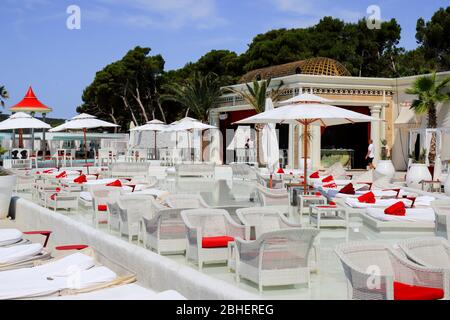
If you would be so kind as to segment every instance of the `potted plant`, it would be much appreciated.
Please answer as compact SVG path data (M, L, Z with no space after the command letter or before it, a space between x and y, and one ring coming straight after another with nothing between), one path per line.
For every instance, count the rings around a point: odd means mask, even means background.
M382 140L381 142L382 146L381 151L381 160L377 163L377 167L375 171L375 179L383 177L387 177L392 180L394 178L396 170L391 160L389 149L387 145L388 144L387 140Z
M414 160L410 167L406 176L406 182L407 186L412 188L421 189L421 181L427 181L432 180L432 176L430 172L426 163L427 151L426 149L423 149L419 156L418 160Z

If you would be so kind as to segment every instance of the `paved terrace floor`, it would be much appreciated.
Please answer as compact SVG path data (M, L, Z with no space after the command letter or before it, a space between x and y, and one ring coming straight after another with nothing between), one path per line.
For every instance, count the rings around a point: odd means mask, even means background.
M350 226L349 230L328 228L322 229L317 239L320 255L318 273L312 273L310 289L305 285L274 287L265 287L261 299L277 299L322 300L327 299L340 300L347 299L347 285L341 265L333 250L336 245L349 241L378 240L390 244L394 244L399 240L413 237L418 235L405 232L401 233L381 234L375 232L364 226L359 218L354 217L350 219ZM258 206L257 202L248 200L255 194L256 182L233 182L229 180L212 180L189 178L169 178L159 182L159 188L175 193L199 193L210 206ZM259 294L257 284L242 279L239 285L235 280L234 273L230 273L225 265L221 264L204 265L203 273L210 276L224 281L254 294ZM84 224L92 226L92 215L90 211L80 210L76 212L58 211L62 214ZM185 255L169 255L168 258L186 266ZM30 194L18 194L24 198L31 199ZM101 225L100 230L107 232L107 226ZM117 232L111 231L114 236L121 237ZM122 241L129 241L124 236ZM189 264L193 269L196 265ZM138 245L136 240L134 244Z

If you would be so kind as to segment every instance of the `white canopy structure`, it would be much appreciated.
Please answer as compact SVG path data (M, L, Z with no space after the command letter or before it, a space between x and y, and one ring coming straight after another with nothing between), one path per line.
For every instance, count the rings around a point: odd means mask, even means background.
M58 132L72 130L85 130L99 128L112 128L119 127L118 125L101 120L94 116L87 114L81 114L76 116L69 121L48 131L53 132Z
M441 180L442 161L450 160L450 127L444 127L435 129L423 128L411 129L409 132L409 154L413 154L415 152L417 140L420 135L420 150L416 151L422 152L422 150L426 150L426 164L429 165L429 157L431 143L433 134L436 134L436 150L435 169L434 180Z
M302 94L293 98L294 103L271 110L237 122L237 124L259 124L280 123L298 125L303 125L304 133L303 132L304 156L304 190L307 191L307 168L308 140L308 134L309 126L324 126L324 127L336 125L380 121L380 120L369 116L334 106L325 104L330 101L311 94Z
M274 123L270 123L263 128L262 135L262 158L263 162L265 162L270 173L274 173L279 167L279 145L278 138L276 132L276 126ZM266 100L265 112L270 111L275 109L272 99L268 98Z
M175 122L165 128L162 132L186 132L190 133L194 131L202 131L212 129L217 129L217 127L206 124L203 123L197 120L192 118L187 117L183 119ZM190 149L190 144L191 146L190 140L192 139L188 138L188 145L189 143L188 149ZM178 133L176 137L176 143L178 148Z
M87 138L86 133L88 129L105 128L112 128L119 127L118 125L101 120L94 116L84 113L74 117L69 121L61 125L49 130L49 132L57 132L73 130L83 130L84 134L85 155L85 159L87 162Z
M136 133L149 132L153 132L154 138L154 154L155 160L157 157L157 133L160 132L164 131L167 127L167 126L164 122L155 119L142 126L136 127L130 130L132 134Z
M35 118L30 115L23 112L19 112L12 115L7 119L1 122L0 123L0 130L7 130L28 129L50 129L51 127L50 125L42 121Z
M23 129L50 129L51 127L50 125L42 121L37 119L26 113L22 112L17 112L4 121L0 122L0 130L19 130L19 146L23 146ZM32 149L34 149L34 134L33 136Z

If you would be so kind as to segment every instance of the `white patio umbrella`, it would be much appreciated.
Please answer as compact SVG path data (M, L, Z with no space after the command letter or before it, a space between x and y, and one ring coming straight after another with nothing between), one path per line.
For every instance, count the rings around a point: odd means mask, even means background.
M206 124L203 123L197 120L192 118L187 117L183 119L175 122L168 126L162 131L165 132L180 132L184 131L188 132L192 132L196 130L202 131L212 129L217 129L217 127ZM190 150L190 145L189 148Z
M49 130L49 132L57 132L73 130L82 130L84 134L85 158L85 162L87 162L87 129L104 128L112 128L119 127L118 125L101 120L94 116L87 114L83 113L73 118L69 121L61 125Z
M381 120L369 116L348 110L327 104L329 100L310 94L302 94L290 100L292 103L254 116L237 122L237 124L259 124L278 123L291 124L295 125L300 124L304 126L303 142L304 146L303 150L304 156L304 190L306 193L307 187L307 165L308 143L308 134L309 126L329 126L345 124L369 122Z
M130 130L132 132L139 132L150 131L154 133L154 152L156 158L157 148L157 133L165 130L167 126L164 122L155 119L142 126L137 127Z
M22 129L50 129L51 127L50 125L42 121L37 119L26 113L22 112L17 112L4 121L0 122L0 130L19 130L19 147L23 142L23 137L23 133ZM32 145L34 146L34 140Z
M262 133L262 143L263 159L266 163L267 168L270 174L270 186L272 187L272 181L274 171L279 168L279 145L277 136L276 131L276 126L273 122L264 126ZM273 102L271 98L266 98L265 112L275 109Z

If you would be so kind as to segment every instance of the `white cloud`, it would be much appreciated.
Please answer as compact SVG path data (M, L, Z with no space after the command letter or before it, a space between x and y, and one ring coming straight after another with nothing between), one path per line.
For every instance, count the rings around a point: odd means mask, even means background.
M364 17L366 13L358 10L343 9L342 5L339 1L321 0L269 0L275 8L279 11L292 14L289 24L293 24L292 16L298 16L298 20L301 26L305 27L305 22L310 23L309 25L313 25L319 21L323 16L332 16L348 22L354 22Z
M119 7L123 13L114 18L118 21L137 27L160 27L174 29L178 29L188 25L192 25L197 28L201 29L210 28L226 24L226 20L220 17L217 11L216 0L97 0L105 5Z

